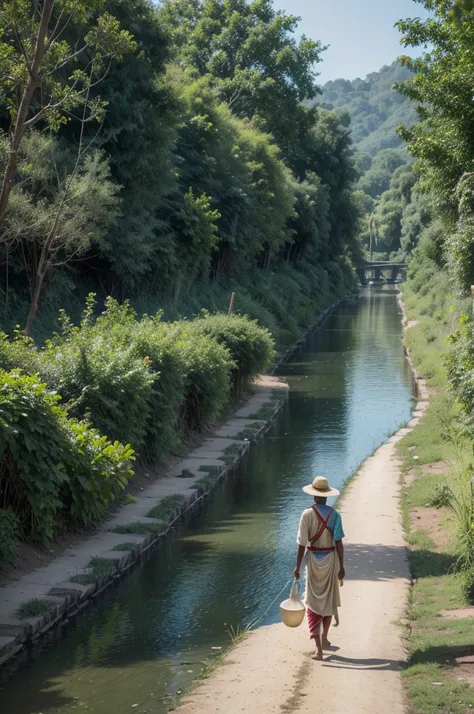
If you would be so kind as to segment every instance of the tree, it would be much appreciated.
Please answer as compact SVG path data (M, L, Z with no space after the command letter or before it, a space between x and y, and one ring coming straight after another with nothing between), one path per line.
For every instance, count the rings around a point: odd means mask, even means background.
M37 132L30 132L23 142L18 157L18 168L22 181L11 192L9 209L4 224L5 239L11 243L21 243L27 266L31 296L30 308L25 331L29 334L36 315L45 277L51 269L84 255L94 242L98 242L119 214L118 187L111 181L108 161L100 151L95 150L85 151L81 149L76 157L72 155L69 147ZM5 152L0 152L0 166L8 161Z
M25 133L42 121L55 131L70 118L71 112L80 110L83 121L102 120L105 106L99 97L91 98L91 90L105 75L110 62L135 49L135 43L130 33L121 29L117 20L109 14L99 12L103 3L99 0L40 0L32 4L29 0L5 0L0 10L0 93L6 94L11 122L8 134L8 158L4 170L0 198L0 229L4 220L15 178L19 150ZM77 61L85 57L84 68L77 68Z
M423 5L434 13L434 17L424 21L417 18L398 22L398 26L404 36L403 45L410 47L431 47L421 58L402 57L401 62L415 73L413 78L398 85L398 89L415 103L421 122L411 127L400 127L400 134L408 143L408 148L418 161L422 188L433 192L440 209L447 215L455 215L457 205L455 194L457 185L464 173L472 170L472 161L474 154L474 58L474 24L471 17L462 13L457 19L453 14L453 8L462 9L462 3L453 4L444 0L423 0Z
M298 152L299 131L311 112L301 104L305 101L312 100L320 93L315 81L317 76L314 67L320 60L324 48L320 42L310 40L303 35L298 42L293 38L300 18L273 9L272 0L202 0L164 0L161 16L175 43L177 61L201 76L210 76L221 97L237 116L251 118L257 115L265 120L265 128L273 135L285 158L291 161Z
M468 1L446 2L441 0L424 0L424 5L434 13L434 17L424 22L419 19L407 20L397 24L404 34L404 45L409 46L430 46L430 50L417 60L405 57L401 60L416 73L412 79L399 85L399 90L415 102L420 119L419 124L409 128L401 126L400 133L407 140L409 149L417 160L421 187L427 194L431 194L439 216L444 219L445 235L440 245L457 290L467 295L474 280L474 264L472 257L474 242L474 203L472 199L472 172L474 155L474 24L472 15L473 5Z

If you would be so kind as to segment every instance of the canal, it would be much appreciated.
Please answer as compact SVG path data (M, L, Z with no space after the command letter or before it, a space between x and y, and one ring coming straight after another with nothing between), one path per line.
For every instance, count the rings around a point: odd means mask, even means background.
M208 661L228 645L230 634L259 619L259 625L278 621L278 600L269 606L290 577L294 566L296 531L300 513L310 503L300 488L318 474L326 475L333 485L340 486L359 464L402 423L409 420L412 407L412 381L401 343L401 314L393 291L365 290L358 301L342 304L311 337L295 359L281 366L279 373L290 382L289 399L276 425L241 466L236 475L216 490L203 509L166 539L148 561L96 607L80 617L65 637L11 677L0 692L1 714L62 714L81 711L90 714L166 713L174 695L188 686Z

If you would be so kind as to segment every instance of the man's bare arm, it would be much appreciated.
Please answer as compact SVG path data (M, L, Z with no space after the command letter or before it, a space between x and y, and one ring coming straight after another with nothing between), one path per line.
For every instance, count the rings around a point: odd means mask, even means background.
M344 541L340 540L335 543L336 551L339 557L340 569L338 576L339 580L343 580L345 578L344 559L344 547L343 542Z
M297 554L296 567L294 571L294 575L295 579L299 579L300 575L300 572L301 564L307 547L299 545L298 548Z

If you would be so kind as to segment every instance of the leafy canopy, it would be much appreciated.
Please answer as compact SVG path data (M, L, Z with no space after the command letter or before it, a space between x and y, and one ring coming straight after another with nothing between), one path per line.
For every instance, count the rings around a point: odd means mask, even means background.
M45 0L37 6L29 0L5 0L0 9L0 90L7 98L9 110L13 123L18 119L19 101L29 78L33 84L33 95L24 127L29 128L35 125L41 118L54 130L69 120L71 111L85 105L87 100L89 118L101 119L106 105L98 98L90 99L88 91L106 71L111 58L121 59L127 52L136 50L136 44L130 32L121 28L116 18L106 12L102 12L105 0ZM82 67L77 64L79 59L86 58Z

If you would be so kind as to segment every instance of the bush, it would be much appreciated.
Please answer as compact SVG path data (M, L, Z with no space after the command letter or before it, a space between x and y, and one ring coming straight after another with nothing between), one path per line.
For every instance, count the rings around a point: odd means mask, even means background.
M209 336L228 349L233 362L231 375L232 393L237 396L247 389L250 382L267 368L274 356L274 342L270 333L256 322L245 316L234 315L230 317L224 314L210 315L203 312L195 324L197 329L204 334Z
M95 305L93 296L89 296L83 319L78 326L73 326L64 314L61 319L62 331L46 342L41 362L41 375L48 385L56 390L67 405L69 413L80 419L87 418L94 427L113 440L131 443L136 450L140 449L145 441L147 425L149 421L151 392L155 378L148 366L148 360L139 357L129 339L129 323L117 321L112 326L110 320L92 321L92 312Z
M0 571L12 567L14 563L18 550L20 529L20 522L18 518L10 508L6 509L0 508Z
M182 321L165 325L170 334L173 338L181 356L185 388L183 403L180 410L180 424L183 431L201 430L217 419L221 414L229 399L230 385L230 372L234 366L228 349L203 333L195 322Z
M145 366L153 378L147 397L147 405L142 454L146 461L151 462L155 461L177 448L180 442L179 425L179 416L185 393L185 372L181 355L173 334L161 320L162 316L161 311L154 317L145 316L142 320L137 321L135 312L126 301L122 306L115 299L107 298L106 308L96 323L95 329L106 337L109 342L119 349L129 351L132 359Z
M133 352L143 359L149 358L149 368L155 376L149 400L150 408L144 451L145 459L150 462L156 461L168 453L176 450L180 444L181 438L179 423L180 410L184 402L186 377L183 357L171 331L161 320L161 312L155 317L146 317L136 324L133 333Z
M28 373L33 374L38 371L40 364L39 355L34 342L31 338L27 337L23 333L16 331L12 340L4 333L0 333L0 369L8 371L14 369L21 369Z
M113 500L131 476L130 463L133 453L130 447L111 443L86 424L67 418L67 412L58 404L59 396L50 392L37 378L17 373L0 371L0 489L4 506L18 516L25 536L48 545L55 534L66 522L68 526L89 524L103 514L107 503Z

